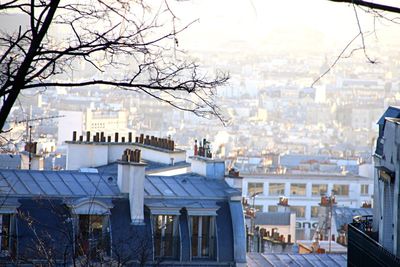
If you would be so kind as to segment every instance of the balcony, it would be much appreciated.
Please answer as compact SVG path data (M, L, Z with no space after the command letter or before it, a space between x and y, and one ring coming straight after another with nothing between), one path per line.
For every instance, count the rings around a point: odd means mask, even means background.
M400 259L386 249L376 241L377 233L372 232L372 216L358 216L354 218L353 223L348 225L348 266L400 266Z

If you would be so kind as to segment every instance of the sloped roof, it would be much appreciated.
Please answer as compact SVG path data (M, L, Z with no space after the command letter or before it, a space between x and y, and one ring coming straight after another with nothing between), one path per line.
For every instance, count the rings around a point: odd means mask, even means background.
M0 170L0 194L23 196L28 196L32 195L39 196L66 196L70 197L97 196L116 196L120 194L116 182L116 178L109 176L105 176L94 173L86 173L75 171L46 171L24 170Z
M87 196L106 197L114 197L123 196L118 188L116 176L103 173L89 173L74 171L47 171L25 170L16 170L0 169L0 194L11 196L43 196L66 197L83 197ZM197 174L191 173L173 176L146 176L144 186L145 194L145 198L170 199L219 199L234 195L240 195L240 191L232 188L223 180L208 179Z
M223 198L233 195L241 195L240 191L231 188L224 180L208 179L203 176L193 173L188 173L174 176L147 176L144 184L145 194L146 197L164 198L193 198L197 199L212 198L210 199Z
M290 212L260 212L256 213L255 221L255 225L290 225Z
M399 107L389 106L385 112L378 121L377 124L379 125L383 125L386 117L399 118L400 116L400 109Z
M256 266L273 266L277 267L284 266L301 266L305 267L322 266L347 266L347 254L303 254L273 253L269 254L253 253L247 253L247 266L251 267Z
M340 207L334 207L333 210L333 214L336 224L337 229L340 229L340 227L346 224L352 223L355 216L360 216L372 215L374 211L370 208L360 208Z

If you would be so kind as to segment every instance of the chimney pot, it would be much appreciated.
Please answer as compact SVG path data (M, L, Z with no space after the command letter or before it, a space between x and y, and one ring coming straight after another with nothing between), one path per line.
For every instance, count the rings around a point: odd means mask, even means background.
M131 162L135 162L135 154L133 150L128 151L130 152L130 160L129 161Z

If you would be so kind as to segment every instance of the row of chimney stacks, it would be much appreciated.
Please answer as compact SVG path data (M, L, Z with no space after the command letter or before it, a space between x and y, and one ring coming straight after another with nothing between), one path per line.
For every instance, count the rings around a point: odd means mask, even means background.
M126 149L123 154L122 157L122 161L127 162L134 162L139 163L141 160L141 150L137 149L133 150L129 149Z
M175 147L174 141L169 138L159 138L154 136L150 136L148 135L144 136L144 134L140 134L140 136L138 136L135 138L135 142L138 143L148 145L159 148L166 149L172 151L174 151L174 147Z
M94 134L91 141L91 133L92 132L88 131L86 133L86 142L112 142L112 136L105 136L104 132L96 132L95 135ZM84 140L84 136L82 135L79 136L79 140L78 140L76 131L73 131L73 136L72 141L76 142L77 141L83 142ZM133 142L132 133L130 133L132 132L128 133L128 137L126 140L126 137L121 137L121 142ZM119 134L117 131L114 135L114 142L119 142Z
M210 142L208 141L204 138L202 143L200 140L198 147L197 140L197 139L195 140L194 151L194 156L199 156L208 158L212 158L212 153L210 147Z
M154 136L150 136L148 135L144 136L144 134L140 134L140 136L135 137L135 143L138 143L148 145L155 147L169 150L174 151L175 146L174 141L169 138L158 138ZM114 141L112 141L112 136L105 136L104 132L96 132L92 139L92 142L119 142L119 134L117 131L114 135ZM124 137L121 137L121 142L126 142L133 143L133 137L131 132L128 133L128 138ZM82 142L84 141L84 136L80 135L78 140L76 131L73 131L73 136L72 141L75 142L77 141ZM86 135L86 142L91 142L91 132L87 130Z

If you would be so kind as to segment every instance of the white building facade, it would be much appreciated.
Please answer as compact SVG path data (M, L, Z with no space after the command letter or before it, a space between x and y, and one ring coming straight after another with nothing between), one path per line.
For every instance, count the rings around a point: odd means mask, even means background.
M242 196L248 199L248 203L254 206L257 211L270 212L277 211L279 196L286 196L289 200L290 210L296 214L296 232L297 239L311 239L314 231L318 225L318 210L321 199L321 195L329 195L333 192L336 198L337 206L360 208L364 203L372 203L373 187L374 183L372 178L351 175L305 174L270 174L250 175L242 174L243 178L243 185Z

